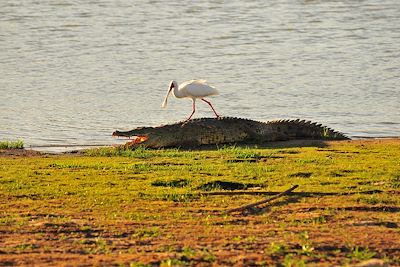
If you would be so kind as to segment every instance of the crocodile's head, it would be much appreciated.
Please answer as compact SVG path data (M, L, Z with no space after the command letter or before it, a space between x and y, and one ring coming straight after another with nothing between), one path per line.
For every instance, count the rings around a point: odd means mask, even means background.
M129 147L131 148L136 147L140 145L148 147L155 148L163 147L164 145L161 138L159 133L152 127L141 127L128 131L114 131L111 136L118 137L123 137L127 138L132 139L132 140L126 143L124 147Z

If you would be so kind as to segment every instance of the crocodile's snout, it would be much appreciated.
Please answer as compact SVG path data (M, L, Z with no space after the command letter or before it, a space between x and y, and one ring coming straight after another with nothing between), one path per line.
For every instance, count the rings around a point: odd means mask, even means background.
M133 136L137 136L129 133L123 132L117 130L113 132L112 135L114 137L125 137L129 138Z

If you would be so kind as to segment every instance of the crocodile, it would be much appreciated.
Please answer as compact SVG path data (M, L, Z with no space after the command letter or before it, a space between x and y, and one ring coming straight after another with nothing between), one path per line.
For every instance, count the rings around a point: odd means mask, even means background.
M166 148L170 147L191 148L198 147L204 145L235 144L245 143L250 144L261 144L267 142L303 139L334 140L349 140L350 138L341 133L317 123L298 119L294 120L277 120L264 122L247 119L232 117L221 117L217 118L202 118L154 127L139 127L129 131L116 131L111 135L119 137L135 137L133 140L125 144L125 147L133 148L138 146L142 146L150 148Z

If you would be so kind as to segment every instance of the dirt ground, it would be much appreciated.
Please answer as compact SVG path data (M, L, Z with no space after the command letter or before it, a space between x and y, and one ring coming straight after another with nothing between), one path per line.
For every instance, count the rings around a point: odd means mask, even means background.
M14 227L2 227L1 242L4 247L0 251L0 265L5 266L108 266L135 265L131 263L142 263L151 266L185 265L198 266L253 266L284 265L285 260L289 266L302 266L302 259L307 259L307 266L341 266L368 257L368 251L374 253L373 257L384 258L389 256L393 259L400 257L400 244L399 221L392 216L398 216L400 208L389 206L370 207L361 205L338 208L335 214L330 213L329 200L325 199L312 206L308 204L291 204L282 208L268 211L267 222L265 216L237 214L228 218L220 215L220 211L203 209L184 209L194 216L195 220L185 220L173 222L153 221L145 221L141 223L123 222L107 225L95 225L85 218L85 213L63 222L55 222L57 215L41 214L29 214L29 223L18 229ZM287 256L293 254L295 259L290 265ZM382 219L382 214L389 214L392 220ZM3 249L13 247L13 251ZM170 209L181 209L177 206Z

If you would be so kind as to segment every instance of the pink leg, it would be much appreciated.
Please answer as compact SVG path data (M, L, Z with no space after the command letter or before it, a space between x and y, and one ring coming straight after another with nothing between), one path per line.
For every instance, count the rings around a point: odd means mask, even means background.
M193 100L192 105L192 112L188 119L187 120L187 121L191 119L191 118L195 112L195 100Z
M202 98L201 100L207 103L212 109L217 118L221 117L216 113L216 112L211 103L211 102L208 101Z

